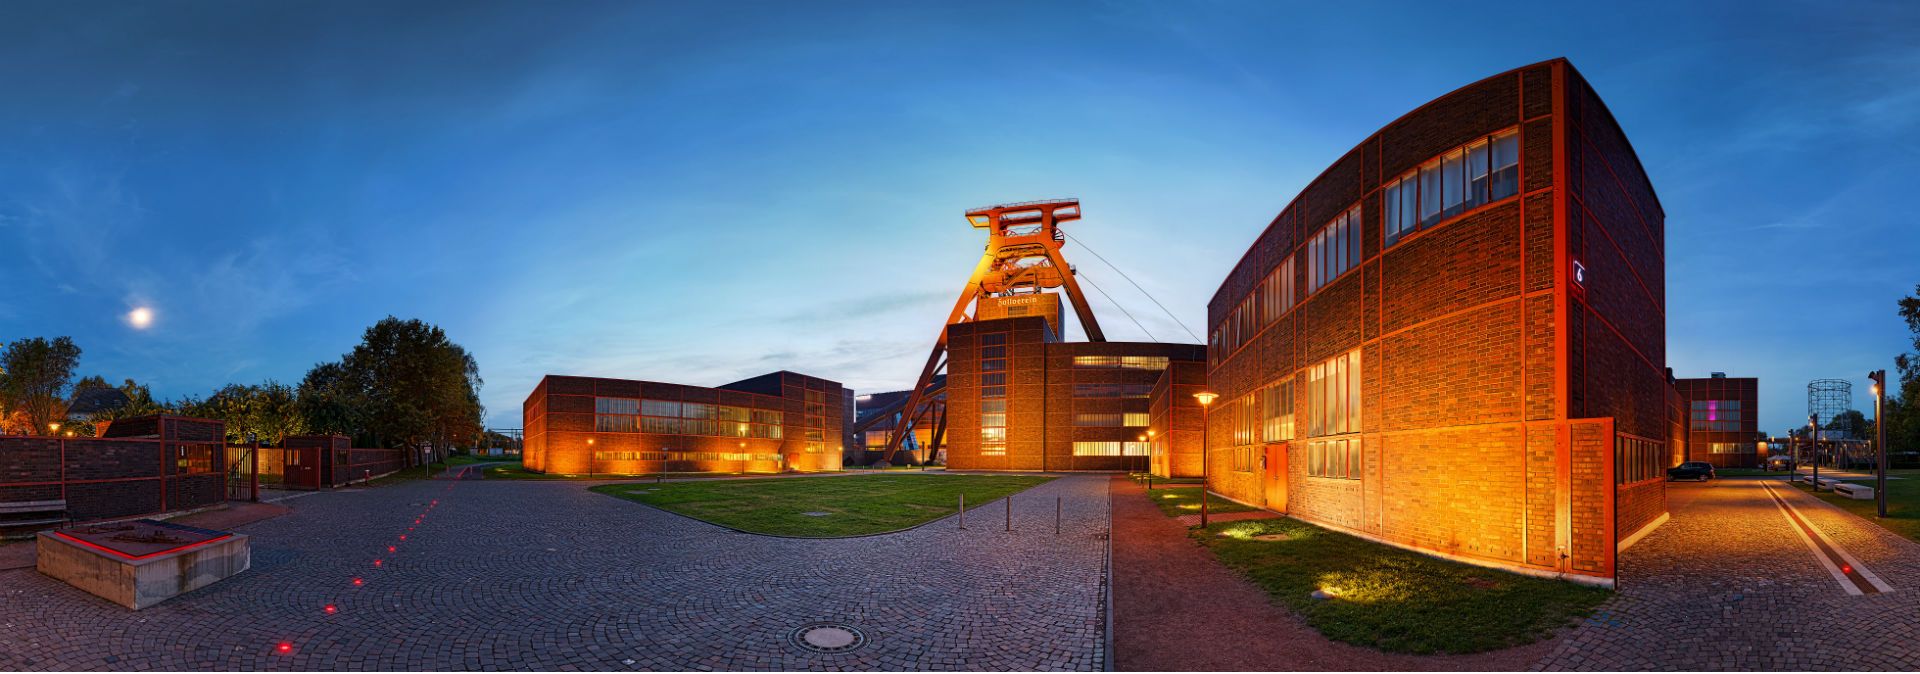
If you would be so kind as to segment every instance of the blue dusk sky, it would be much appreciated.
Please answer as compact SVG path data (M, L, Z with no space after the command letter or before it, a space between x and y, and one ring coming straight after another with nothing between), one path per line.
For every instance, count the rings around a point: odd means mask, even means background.
M490 426L518 427L520 403L545 372L715 385L781 368L816 374L868 392L909 386L984 241L960 216L968 206L1060 196L1080 197L1087 216L1070 231L1164 302L1185 329L1079 244L1066 251L1095 286L1094 307L1110 339L1190 341L1220 280L1268 221L1329 163L1390 120L1459 86L1526 64L1565 55L1595 84L1634 144L1667 211L1669 361L1679 376L1759 376L1763 428L1775 433L1804 420L1804 384L1816 377L1854 380L1856 406L1870 410L1863 376L1909 346L1893 302L1920 283L1920 221L1910 209L1920 149L1920 3L1583 3L1577 12L1438 3L882 2L368 3L364 2L0 3L0 338L70 335L85 349L80 374L148 381L161 396L204 395L226 382L288 381L350 349L367 326L389 314L438 323L479 359ZM152 327L136 330L125 317L137 305L154 308Z

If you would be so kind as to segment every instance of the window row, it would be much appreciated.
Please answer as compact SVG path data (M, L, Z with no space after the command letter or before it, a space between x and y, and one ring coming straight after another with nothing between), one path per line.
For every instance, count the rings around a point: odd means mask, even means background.
M1361 431L1361 351L1356 349L1310 367L1308 375L1308 436L1313 437Z
M1151 384L1083 384L1074 385L1073 396L1077 398L1149 398L1153 387Z
M1661 477L1669 462L1664 457L1664 443L1619 434L1616 439L1616 449L1615 464L1616 484L1628 484Z
M1230 439L1233 446L1280 442L1294 438L1294 419L1292 378L1258 389L1226 405L1222 411L1230 415Z
M1229 313L1219 326L1212 332L1209 354L1213 363L1236 351L1239 347L1275 321L1293 306L1295 298L1294 287L1294 257L1289 256L1255 287L1254 291Z
M784 412L777 410L688 402L625 398L595 397L596 415L613 415L670 417L779 425L784 422Z
M1164 356L1114 356L1085 355L1073 357L1073 365L1077 368L1108 368L1154 370L1165 370L1169 365L1169 358Z
M766 439L783 439L783 427L779 425L720 421L711 419L684 419L680 418L619 415L595 415L595 432L691 435Z
M1743 422L1738 420L1706 421L1695 420L1690 426L1691 430L1709 432L1738 432L1742 430Z
M1124 413L1076 413L1074 425L1084 427L1145 427L1149 425L1148 413L1142 412L1128 412Z
M1757 452L1757 443L1709 443L1709 454L1728 454L1751 453Z
M1384 232L1383 247L1391 247L1406 235L1478 206L1515 195L1518 191L1519 138L1517 129L1508 129L1445 152L1385 184L1382 193Z
M1361 456L1359 439L1336 439L1308 442L1307 469L1309 476L1348 479L1360 479L1362 472L1359 464Z
M1312 294L1357 265L1363 257L1361 206L1357 204L1329 222L1309 240L1307 248L1308 270L1307 294Z
M1149 456L1149 443L1143 442L1091 441L1078 441L1073 443L1072 450L1074 456L1129 456Z

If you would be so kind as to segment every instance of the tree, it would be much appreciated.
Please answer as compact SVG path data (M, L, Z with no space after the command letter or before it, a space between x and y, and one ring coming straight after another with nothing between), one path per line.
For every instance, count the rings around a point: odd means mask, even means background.
M1920 356L1910 352L1898 355L1895 360L1899 378L1898 384L1889 383L1889 388L1898 388L1887 392L1884 412L1888 447L1889 452L1913 451L1920 448ZM1897 303L1900 315L1910 330L1912 343L1916 352L1920 352L1920 285L1916 285L1915 295L1901 298Z
M337 432L347 427L369 436L374 444L412 448L428 445L441 455L454 444L469 444L480 438L483 410L477 393L482 382L476 362L464 348L452 342L441 328L415 319L403 320L390 316L365 330L362 342L338 362L317 364L302 382L301 412L317 427Z
M1829 437L1824 431L1831 430L1833 435L1845 435L1856 438L1864 438L1863 433L1868 429L1868 422L1861 411L1849 409L1836 414L1832 419L1822 420L1823 437Z
M281 445L287 436L308 433L304 417L298 407L295 390L291 387L270 380L260 385L229 384L203 400L186 397L180 404L181 412L186 415L225 421L227 441L235 443L246 442L249 434L265 444Z
M49 424L65 419L67 390L82 351L67 336L49 340L37 337L17 340L8 344L0 354L0 408L6 409L6 415L0 419L9 432L44 433L51 431Z

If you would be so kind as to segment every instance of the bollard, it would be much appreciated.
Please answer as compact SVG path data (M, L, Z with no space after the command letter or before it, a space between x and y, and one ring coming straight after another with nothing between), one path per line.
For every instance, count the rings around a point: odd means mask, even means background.
M1056 535L1060 534L1061 524L1061 505L1062 497L1056 495Z
M1011 497L1009 496L1005 498L1006 512L1006 521L1005 530L1009 532L1011 531Z
M363 487L370 485L370 469L366 470L363 470L364 475L363 480Z

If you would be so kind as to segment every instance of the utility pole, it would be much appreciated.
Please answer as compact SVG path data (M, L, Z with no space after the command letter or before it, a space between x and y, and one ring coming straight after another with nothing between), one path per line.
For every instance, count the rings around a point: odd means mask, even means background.
M1887 456L1884 409L1886 386L1886 370L1880 369L1868 374L1868 378L1873 381L1872 390L1875 397L1874 405L1875 417L1875 436L1874 441L1876 456L1876 469L1875 492L1877 516L1884 519L1887 515L1885 484Z

